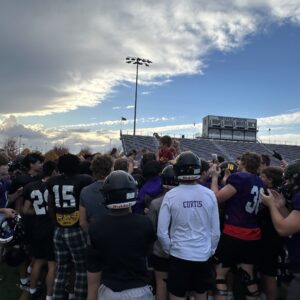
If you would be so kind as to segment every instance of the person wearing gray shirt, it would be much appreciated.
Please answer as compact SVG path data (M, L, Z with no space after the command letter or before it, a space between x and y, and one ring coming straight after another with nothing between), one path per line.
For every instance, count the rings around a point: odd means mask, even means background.
M79 217L80 225L85 232L88 232L89 225L93 220L101 218L106 212L106 208L104 204L104 197L102 191L103 182L107 176L111 173L113 165L113 159L108 155L96 155L92 161L91 166L94 178L96 179L96 181L82 189L80 196L80 210L79 208L80 215Z
M152 260L153 265L155 273L156 291L155 300L164 300L168 298L167 286L166 285L166 280L168 276L169 260L169 256L162 248L160 241L156 240L153 247ZM157 232L158 219L160 208L162 204L164 196L169 190L178 185L178 182L175 176L175 173L172 165L167 165L163 170L161 176L164 190L163 191L163 195L151 201L149 208L146 215L152 223L155 230Z

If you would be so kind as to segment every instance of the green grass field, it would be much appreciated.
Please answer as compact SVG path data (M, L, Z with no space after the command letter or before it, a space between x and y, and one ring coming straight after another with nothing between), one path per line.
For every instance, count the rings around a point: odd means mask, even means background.
M28 298L24 293L22 296L22 291L16 285L19 281L19 277L17 268L14 268L8 267L4 264L0 262L0 275L4 275L4 279L0 281L0 299L3 300L27 300ZM237 294L235 300L242 300L245 298L241 296L240 297L241 291L241 287L240 289L239 283L237 283L238 285L235 289ZM280 288L280 296L277 300L284 300L285 298L285 290L284 288ZM45 296L41 295L40 300L44 300Z
M0 299L3 300L26 300L28 299L28 295L21 290L17 285L19 282L19 278L18 269L16 268L8 267L4 264L0 262L0 277L3 277L3 280L0 281ZM46 296L40 295L42 296L38 299L44 300Z

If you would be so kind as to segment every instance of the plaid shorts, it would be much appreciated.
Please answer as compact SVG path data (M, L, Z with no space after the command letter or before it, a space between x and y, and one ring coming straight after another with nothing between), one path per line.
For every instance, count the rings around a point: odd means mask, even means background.
M57 227L55 230L54 237L55 254L57 263L57 269L54 286L53 300L61 300L65 299L65 288L68 283L73 265L75 270L75 280L74 291L76 300L86 300L87 294L87 286L86 269L85 260L86 240L86 236L80 227L68 228Z

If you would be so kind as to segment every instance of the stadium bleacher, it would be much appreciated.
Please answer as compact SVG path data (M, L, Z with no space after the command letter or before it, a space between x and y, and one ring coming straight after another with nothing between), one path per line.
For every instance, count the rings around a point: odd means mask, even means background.
M176 140L180 142L180 146L182 151L190 150L197 154L200 157L207 160L211 160L211 154L215 153L222 156L227 160L234 160L241 154L247 151L256 152L262 154L267 154L271 156L274 149L281 154L286 161L289 161L300 158L300 146L272 144L268 144L259 142L249 142L235 141L217 140L201 138L194 139L182 138L176 138ZM159 142L156 137L136 135L136 136L122 134L121 139L123 149L126 154L134 149L139 152L143 149L153 152L156 152ZM272 164L278 164L278 160L272 158Z

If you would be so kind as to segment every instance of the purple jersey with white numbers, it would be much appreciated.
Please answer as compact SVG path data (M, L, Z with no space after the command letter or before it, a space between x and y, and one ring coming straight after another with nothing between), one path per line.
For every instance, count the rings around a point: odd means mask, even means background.
M292 235L291 239L289 239L288 243L289 257L291 262L296 263L300 263L300 232L296 233L297 234ZM291 202L294 211L295 210L300 211L300 191L293 195Z
M225 215L224 223L230 225L238 227L254 229L252 228L258 228L256 217L258 211L259 203L260 192L263 188L263 183L259 176L244 172L237 172L229 176L227 183L233 186L237 191L237 192L233 197L226 201L224 213Z

